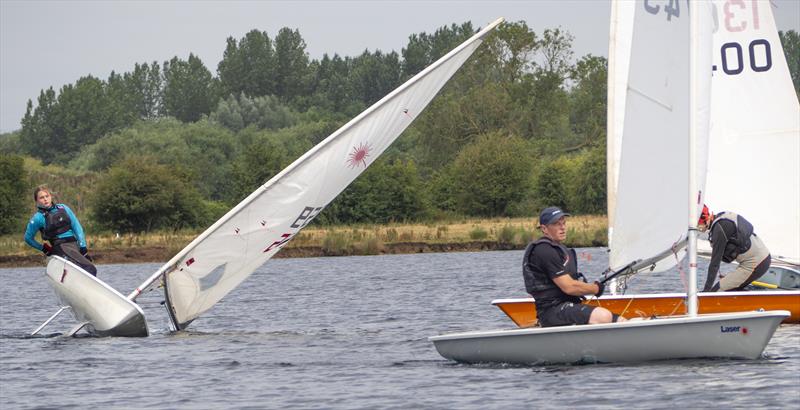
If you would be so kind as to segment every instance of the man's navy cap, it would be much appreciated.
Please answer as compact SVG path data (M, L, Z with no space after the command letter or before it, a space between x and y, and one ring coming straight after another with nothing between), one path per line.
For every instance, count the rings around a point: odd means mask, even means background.
M570 214L566 213L558 207L546 207L540 214L539 221L541 225L548 225L557 222L561 217L566 216L570 216Z

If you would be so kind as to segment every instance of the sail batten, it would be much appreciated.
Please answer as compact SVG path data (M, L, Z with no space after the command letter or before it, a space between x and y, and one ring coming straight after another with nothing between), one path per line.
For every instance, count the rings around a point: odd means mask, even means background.
M256 190L194 240L128 297L133 299L163 276L171 318L175 327L180 330L214 305L275 254L322 211L326 206L376 159L417 117L444 85L482 42L483 38L504 20L498 19L380 100L326 138Z

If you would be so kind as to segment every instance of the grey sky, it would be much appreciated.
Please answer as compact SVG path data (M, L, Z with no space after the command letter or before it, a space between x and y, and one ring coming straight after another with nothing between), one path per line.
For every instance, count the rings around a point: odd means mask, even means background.
M89 74L106 80L112 70L120 73L132 70L135 63L170 60L174 56L185 59L191 52L200 57L209 70L215 73L229 35L239 39L251 29L266 31L273 38L282 26L300 30L311 58L320 58L324 53L354 56L366 50L400 51L412 33L426 32L431 33L441 26L472 21L475 27L482 26L501 16L510 21L524 21L539 34L546 28L562 27L575 35L574 48L576 58L586 54L607 55L607 48L610 0L444 1L342 1L338 0L254 1L99 1L66 1L0 0L0 133L18 129L28 99L37 100L40 90L53 86L56 90ZM772 0L779 30L800 30L800 0Z

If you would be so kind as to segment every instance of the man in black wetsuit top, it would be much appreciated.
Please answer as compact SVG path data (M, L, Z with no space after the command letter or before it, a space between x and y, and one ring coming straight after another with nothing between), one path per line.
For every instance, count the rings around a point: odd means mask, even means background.
M581 303L583 295L594 295L599 297L603 293L604 285L598 282L586 283L583 275L578 272L575 250L562 245L566 235L566 219L569 215L557 207L549 207L540 212L539 223L543 236L526 247L523 263L523 275L527 292L534 296L539 324L544 327L578 324L595 324L622 321L626 320L604 308L586 305Z

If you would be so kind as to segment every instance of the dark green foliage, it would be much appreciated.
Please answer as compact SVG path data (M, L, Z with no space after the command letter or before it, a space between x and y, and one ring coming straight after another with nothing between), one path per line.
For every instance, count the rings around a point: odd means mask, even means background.
M280 97L285 101L307 94L310 79L308 54L305 52L306 44L298 30L292 30L288 28L282 28L278 33L275 39L275 68L274 72L275 80L275 95Z
M319 218L322 223L383 223L395 221L400 222L418 220L427 216L429 207L423 185L420 179L418 171L413 161L390 160L379 160L359 177L322 212Z
M100 180L94 190L91 201L95 221L102 226L120 232L145 232L157 229L177 229L197 226L206 214L205 205L200 195L186 177L174 169L157 163L153 158L137 157L125 160L111 168Z
M571 206L574 212L586 214L603 214L606 210L607 205L606 174L606 147L601 145L592 149L585 154L577 175L575 179L574 194L574 200Z
M230 204L236 204L249 195L257 188L265 183L287 165L287 153L283 146L267 136L259 135L250 143L246 145L233 164L231 178L232 189L229 198Z
M208 114L215 105L218 98L217 87L211 74L198 57L190 54L187 62L176 57L169 61L164 63L164 110L166 114L185 122L193 122Z
M114 93L102 80L89 76L78 80L75 85L70 84L63 86L57 97L54 89L42 90L35 110L30 100L22 123L21 144L27 154L41 159L45 164L54 163L66 164L84 146L92 144L108 132L131 123L134 117L125 112L125 103L113 99Z
M580 60L572 71L571 78L576 83L570 94L571 108L570 120L573 130L581 145L605 145L604 139L606 128L607 62L606 58L587 55Z
M24 152L22 147L20 138L22 133L19 131L15 131L15 132L0 134L0 154L23 154Z
M791 78L792 78L796 94L800 97L800 34L793 30L789 30L788 32L779 31L779 35L787 62Z
M567 164L563 161L551 161L540 164L540 170L535 181L534 190L534 196L537 200L538 208L543 208L549 206L557 206L572 212L568 205L568 199L569 195L568 188L568 182L571 176L568 170Z
M28 198L33 199L26 195L26 174L24 168L23 158L15 155L0 154L0 234L20 233L23 232L25 226L24 221L26 208L26 204L29 203Z
M403 62L402 72L405 77L409 77L418 73L464 41L476 33L470 21L459 26L453 23L450 27L444 26L438 29L431 35L424 32L417 34L412 34L409 38L407 46L402 50Z
M399 57L396 52L386 53L379 51L372 53L366 51L352 61L349 73L350 79L350 89L354 98L362 102L367 106L376 102L401 84L401 77Z
M233 134L225 128L203 121L191 124L183 124L173 119L165 119L154 122L140 122L134 126L108 136L85 150L73 165L89 170L102 171L130 156L149 156L159 164L180 166L188 172L197 188L207 198L219 200L228 198L230 185L228 180L231 170L231 162L237 152Z
M274 71L275 64L272 42L267 33L256 30L251 30L237 43L233 37L228 37L226 48L217 69L218 76L222 90L227 95L233 94L238 95L242 93L251 96L274 95L276 90Z
M453 189L456 200L457 211L469 215L490 216L507 215L508 207L525 197L529 192L528 180L533 166L525 141L518 137L499 132L483 134L473 143L465 147L458 155L453 164L453 180L456 185Z
M221 100L214 111L210 113L209 120L219 124L235 132L239 131L249 126L253 126L260 129L269 129L273 130L291 126L297 122L297 114L290 108L280 103L279 98L272 96L265 96L252 98L242 93L238 97L231 95L226 100Z
M219 62L215 78L194 54L185 61L176 57L163 64L136 64L131 72L110 75L106 82L88 76L57 91L43 89L36 105L30 102L20 133L0 136L0 152L26 154L70 166L70 178L56 181L79 205L98 173L120 173L117 165L145 157L152 167L166 167L199 194L194 222L206 225L356 115L477 31L470 22L441 27L432 34L412 34L402 53L367 50L355 57L325 56L310 62L300 31L283 27L272 40L264 31L252 30L239 40L228 38L223 59ZM538 35L524 22L507 22L492 33L448 83L411 127L319 217L320 222L377 222L409 220L445 215L513 216L534 214L543 205L561 205L576 213L602 212L605 207L604 149L606 110L606 60L588 55L573 63L570 34L559 29L547 30ZM782 37L792 67L792 49L794 31ZM36 183L50 183L46 169L39 165Z

